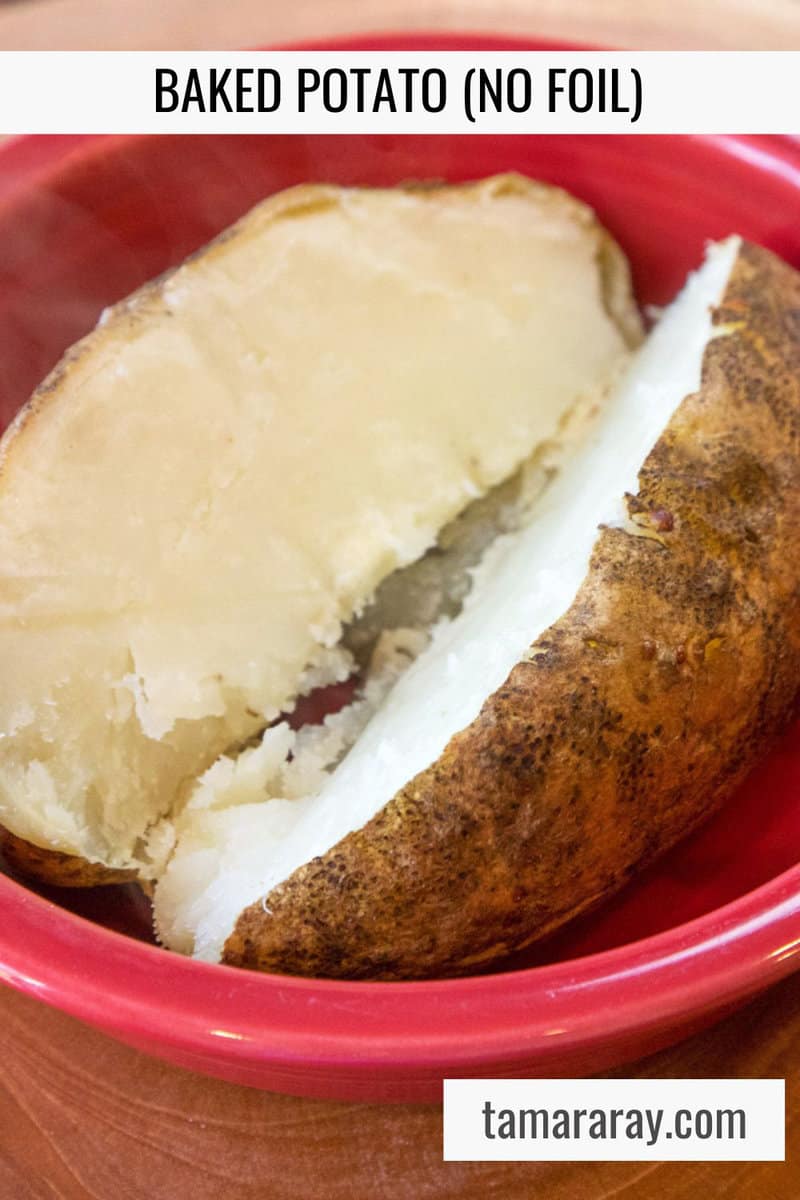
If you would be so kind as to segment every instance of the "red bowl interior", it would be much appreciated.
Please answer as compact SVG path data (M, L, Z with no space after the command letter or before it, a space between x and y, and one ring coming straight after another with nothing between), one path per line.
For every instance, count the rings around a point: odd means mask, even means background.
M183 960L151 946L148 906L133 887L36 894L0 876L0 977L165 1057L241 1081L298 1092L346 1097L434 1098L444 1074L591 1071L654 1047L800 964L800 803L800 730L793 730L765 760L723 812L605 906L494 975L458 981L397 985L344 984L257 976ZM665 303L700 259L705 241L736 231L767 246L800 267L800 143L771 137L272 137L35 138L8 142L0 153L0 420L5 425L67 346L92 327L102 308L180 260L270 192L309 179L378 185L431 177L458 181L512 168L559 184L590 202L630 256L638 298L644 305ZM404 38L401 45L449 48L513 46L495 38ZM358 42L360 48L400 44L386 38Z

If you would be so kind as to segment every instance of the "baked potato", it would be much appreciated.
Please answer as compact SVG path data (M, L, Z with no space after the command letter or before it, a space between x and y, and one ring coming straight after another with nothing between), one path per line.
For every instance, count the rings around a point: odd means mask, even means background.
M0 543L5 562L0 653L7 687L0 701L0 812L16 864L52 881L137 878L154 891L155 926L163 944L201 958L264 970L335 977L397 979L468 973L522 948L610 894L719 806L795 710L800 649L798 597L800 352L800 275L766 251L732 238L716 247L631 360L641 333L623 257L586 208L554 189L506 175L466 187L382 191L305 187L269 200L202 255L112 311L39 391L2 443ZM340 707L315 723L301 723L304 698L334 684Z

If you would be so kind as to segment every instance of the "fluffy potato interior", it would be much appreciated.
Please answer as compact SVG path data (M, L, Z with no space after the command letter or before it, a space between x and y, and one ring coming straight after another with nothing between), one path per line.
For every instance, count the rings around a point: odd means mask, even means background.
M426 552L445 523L515 470L535 446L553 436L564 414L614 368L638 330L623 259L586 207L557 191L513 175L457 187L376 190L307 186L271 198L177 271L112 309L99 328L62 362L2 441L0 484L0 824L37 845L152 877L169 850L170 830L152 825L183 800L187 786L223 754L242 747L316 684L349 675L354 659L337 644L343 627L370 599L382 579Z
M322 854L377 813L404 784L437 759L452 736L475 719L485 698L498 687L536 639L567 610L585 576L599 524L621 524L637 537L649 534L629 519L623 494L638 491L638 470L681 401L699 387L704 349L712 335L711 310L721 299L740 244L735 237L710 249L707 259L657 325L610 398L574 443L567 439L551 451L550 472L532 505L517 505L516 527L484 540L479 564L467 566L468 586L456 613L437 610L431 632L399 653L387 675L385 665L374 674L359 701L318 728L294 733L285 724L272 727L246 757L217 764L198 786L174 826L175 849L155 895L156 925L165 944L215 962L241 910L260 899L268 905L269 891L309 859Z

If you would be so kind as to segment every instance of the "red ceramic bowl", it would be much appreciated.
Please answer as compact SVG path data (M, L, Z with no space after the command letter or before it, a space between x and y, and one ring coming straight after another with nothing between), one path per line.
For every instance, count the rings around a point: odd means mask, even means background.
M436 1100L444 1075L593 1073L660 1047L700 1026L800 965L800 732L794 732L765 761L725 811L609 904L501 972L462 980L406 984L337 983L260 975L188 961L151 945L145 901L131 888L105 888L92 893L38 893L0 875L0 978L140 1047L178 1064L251 1085L300 1094L353 1099ZM103 307L179 260L266 194L307 179L388 184L411 178L465 179L512 168L561 184L590 201L629 253L641 302L665 303L701 255L704 242L737 230L800 265L800 142L768 137L260 137L19 139L0 148L0 417L7 422L66 346L91 327ZM360 47L514 48L496 38L435 38L362 40Z

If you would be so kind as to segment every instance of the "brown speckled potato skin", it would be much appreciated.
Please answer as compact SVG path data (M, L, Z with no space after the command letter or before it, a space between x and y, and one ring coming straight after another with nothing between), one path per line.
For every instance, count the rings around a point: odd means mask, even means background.
M628 501L633 519L660 539L604 528L596 543L589 572L570 610L535 643L530 659L519 663L472 724L453 738L437 762L415 778L366 826L296 872L261 902L245 910L225 945L224 962L270 971L332 977L395 979L462 974L520 949L621 887L633 872L670 847L723 802L794 712L800 679L800 275L761 248L744 246L714 322L734 328L706 348L701 391L683 402L642 468L639 494Z
M76 888L92 887L101 885L128 882L134 878L134 872L110 868L98 863L92 863L78 856L70 855L53 849L39 847L19 837L0 827L0 853L5 862L13 871L52 886Z

